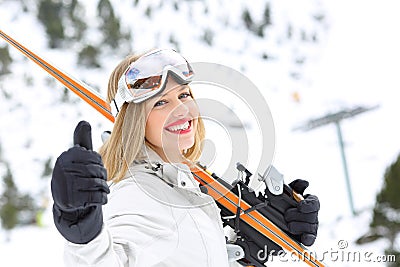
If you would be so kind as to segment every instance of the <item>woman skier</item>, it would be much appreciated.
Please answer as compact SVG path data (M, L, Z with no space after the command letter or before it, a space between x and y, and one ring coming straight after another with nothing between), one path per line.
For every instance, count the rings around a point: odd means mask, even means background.
M74 146L60 155L55 164L51 184L52 193L54 201L53 212L55 225L66 240L65 257L66 266L164 266L229 266L225 237L219 209L212 197L202 192L189 167L198 160L201 154L205 130L190 84L194 74L189 62L174 50L158 49L145 54L128 57L118 64L110 76L107 97L115 114L115 123L111 134L97 153L92 148L90 124L83 121L78 124L74 133ZM305 195L306 209L298 209L286 217L289 228L306 245L312 245L317 235L319 202L314 195Z

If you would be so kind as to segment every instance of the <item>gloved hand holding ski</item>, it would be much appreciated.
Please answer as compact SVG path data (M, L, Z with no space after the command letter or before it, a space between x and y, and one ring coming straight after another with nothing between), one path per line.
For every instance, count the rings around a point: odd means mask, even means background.
M257 211L286 233L294 240L307 246L312 245L316 238L318 226L318 213L320 205L317 197L312 195L302 195L309 184L307 181L298 179L292 182L288 185L284 184L283 177L272 165L266 175L261 177L260 181L264 181L266 185L264 194L261 192L257 195L249 185L252 174L242 164L238 163L237 166L238 171L242 172L244 179L237 180L231 185L227 184L220 178L213 174L214 179L223 184L243 202L249 203L249 209L243 209L242 205L237 205L237 209L234 213L223 205L219 204L224 225L228 225L238 234L234 244L238 245L244 249L245 257L237 261L242 265L262 267L268 259L268 256L275 255L282 250L281 244L276 243L270 238L256 231L247 223L243 219L244 215ZM282 235L279 236L287 242L288 240ZM272 182L265 182L269 178Z
M107 196L109 189L106 182L107 178L107 174L102 162L101 156L97 152L92 151L91 128L89 123L82 121L77 126L74 133L74 146L60 155L56 161L52 176L51 185L52 196L54 200L53 211L54 222L58 230L68 241L79 244L87 243L92 240L100 233L103 223L102 205L107 203Z
M296 236L298 241L302 243L307 246L311 246L315 241L317 235L318 225L318 212L320 208L320 204L317 196L307 194L309 195L304 195L304 199L297 203L295 207L288 208L285 212L284 217L287 223L289 232ZM302 195L309 184L306 180L297 179L289 183L289 188L290 187L296 192Z

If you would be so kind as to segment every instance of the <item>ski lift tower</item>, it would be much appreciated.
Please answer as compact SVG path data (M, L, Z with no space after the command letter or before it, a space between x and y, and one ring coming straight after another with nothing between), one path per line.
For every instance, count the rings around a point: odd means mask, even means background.
M307 131L332 123L334 123L336 127L339 144L344 172L347 190L351 212L354 216L356 213L354 206L352 193L347 164L344 148L344 144L343 139L340 123L342 120L350 118L360 114L378 108L377 104L376 106L368 107L360 106L350 109L344 109L336 113L330 113L322 117L316 119L312 119L303 125L295 128L294 130L298 130Z

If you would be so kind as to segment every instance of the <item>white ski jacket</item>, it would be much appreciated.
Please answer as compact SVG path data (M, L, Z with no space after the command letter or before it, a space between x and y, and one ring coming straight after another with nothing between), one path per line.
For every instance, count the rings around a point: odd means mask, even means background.
M133 164L125 179L110 186L111 192L108 197L108 203L103 207L104 217L104 222L102 231L96 238L87 244L81 245L67 242L65 249L64 258L66 266L143 267L151 266L164 267L177 266L206 267L220 267L229 266L223 230L218 208L211 197L201 192L188 167L183 164L174 165L163 163L155 152L149 150L149 157L153 163L157 162L161 164L157 171L152 170L146 162Z

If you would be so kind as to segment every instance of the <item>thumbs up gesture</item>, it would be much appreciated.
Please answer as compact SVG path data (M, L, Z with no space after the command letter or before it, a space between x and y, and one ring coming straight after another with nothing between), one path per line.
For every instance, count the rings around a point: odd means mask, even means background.
M89 123L85 121L80 121L77 126L74 133L74 146L60 155L55 164L53 171L51 183L51 190L54 202L53 209L53 215L55 224L60 233L70 242L81 244L87 243L93 239L100 233L103 223L103 219L101 206L107 202L107 194L110 192L107 184L107 174L102 162L101 157L98 153L92 150L91 127Z

